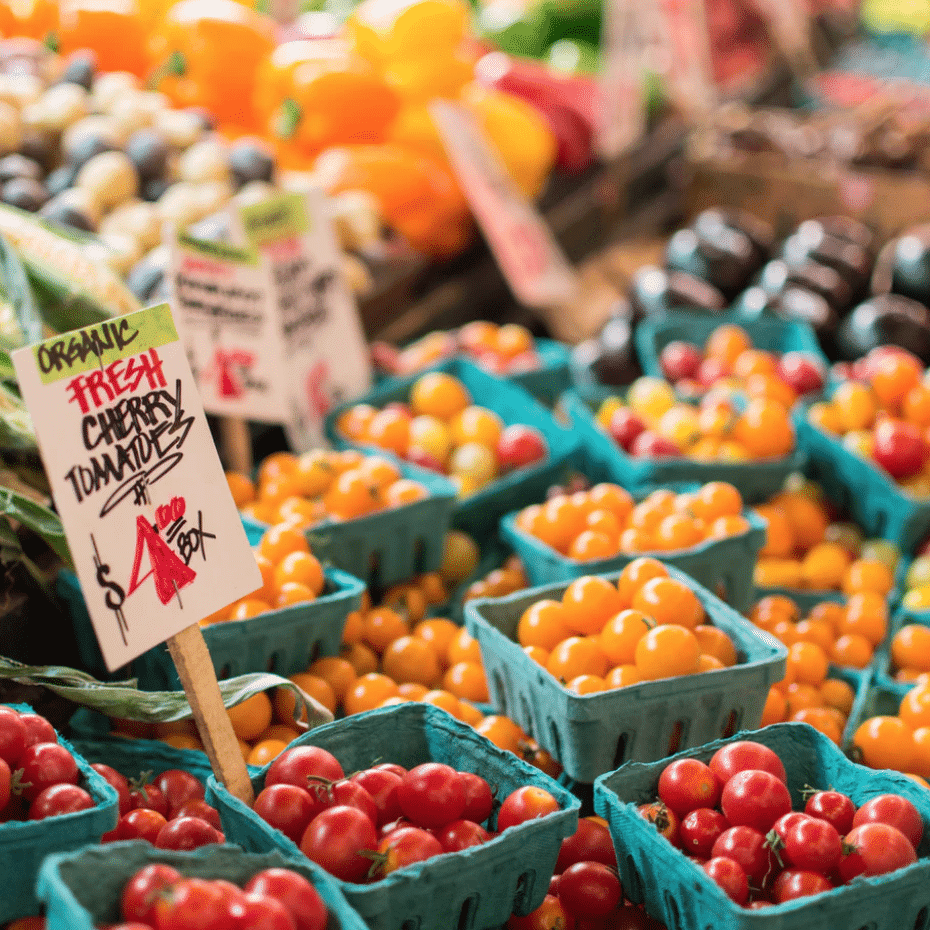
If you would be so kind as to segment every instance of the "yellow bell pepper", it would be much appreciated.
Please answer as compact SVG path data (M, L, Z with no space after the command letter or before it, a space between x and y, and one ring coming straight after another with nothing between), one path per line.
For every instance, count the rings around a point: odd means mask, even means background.
M529 198L535 199L542 191L555 163L557 152L557 142L545 119L529 104L513 96L472 82L464 89L461 99L466 108L473 114L489 140L495 148L518 188Z

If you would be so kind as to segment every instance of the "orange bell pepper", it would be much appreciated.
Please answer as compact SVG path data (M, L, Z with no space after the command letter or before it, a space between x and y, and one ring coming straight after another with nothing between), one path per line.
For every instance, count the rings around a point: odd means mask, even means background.
M356 8L345 24L357 52L375 65L421 58L424 54L439 57L450 54L462 44L468 33L471 10L469 4L463 0L364 0Z
M330 146L359 142L379 142L385 139L387 129L394 120L400 107L400 100L383 78L367 62L350 53L340 40L323 39L286 43L293 48L279 47L261 71L256 90L256 101L273 135L283 139L293 139L301 150L315 154Z
M206 108L223 125L258 131L260 127L253 100L254 84L259 67L275 48L275 25L273 20L233 0L182 0L169 9L160 28L152 38L150 48L154 64L153 83L179 106L197 105Z
M82 49L89 49L96 53L98 68L103 71L126 71L141 77L148 72L147 49L147 34L135 0L73 0L62 7L58 36L60 52L66 55Z
M378 200L384 218L412 247L429 256L440 258L455 255L467 244L472 228L467 204L449 168L435 159L398 145L382 144L378 145L352 145L329 149L316 160L315 169L325 188L332 194L352 190L366 190Z
M3 0L0 4L0 36L9 37L26 37L43 41L58 29L59 5L55 0Z

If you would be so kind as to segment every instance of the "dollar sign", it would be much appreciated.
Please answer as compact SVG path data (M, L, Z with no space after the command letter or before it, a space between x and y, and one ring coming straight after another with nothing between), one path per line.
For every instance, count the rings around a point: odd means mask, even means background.
M125 599L125 593L122 587L116 582L110 581L106 578L110 571L110 565L102 564L98 566L96 575L98 584L102 587L106 589L105 602L109 609L116 611L120 609Z

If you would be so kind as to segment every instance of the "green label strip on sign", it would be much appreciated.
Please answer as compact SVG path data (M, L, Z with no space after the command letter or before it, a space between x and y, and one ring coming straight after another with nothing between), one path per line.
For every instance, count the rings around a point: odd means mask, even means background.
M162 304L57 336L31 346L42 383L47 384L104 366L120 359L124 359L179 340L169 304Z
M258 257L253 249L239 247L225 243L198 239L186 234L178 234L178 242L185 250L196 253L206 258L222 261L233 264L254 266L258 264Z
M242 209L240 213L248 240L258 248L279 239L302 235L309 231L309 222L304 198L299 194L281 194Z

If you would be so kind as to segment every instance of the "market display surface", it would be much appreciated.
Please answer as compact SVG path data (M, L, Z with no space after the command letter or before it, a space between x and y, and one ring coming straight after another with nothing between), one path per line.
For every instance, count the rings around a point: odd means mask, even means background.
M700 173L752 170L833 177L845 207L778 206L697 208L663 239L661 264L638 268L606 321L588 341L570 347L509 305L493 321L427 311L454 274L473 266L480 229L515 296L535 292L517 272L539 260L539 223L594 178L611 199L596 93L609 64L606 2L395 0L305 3L289 27L240 0L28 0L0 6L0 552L11 590L0 611L0 927L4 930L748 930L930 930L930 238L916 216L894 223L874 192L925 184L927 128L919 97L836 113L723 107L687 140L685 156ZM226 469L211 502L236 533L193 521L181 491L162 501L168 441L179 451L195 416L179 385L197 371L226 399L280 397L261 429L211 403L209 425ZM93 482L140 525L130 573L98 547L89 573L50 474L49 436L94 453ZM122 625L139 585L180 613L207 558L237 574L179 634L152 608L150 637L120 669L102 658L98 594ZM358 378L351 392L339 387L334 356L308 366L283 389L254 359L268 331L321 333L328 323ZM765 65L760 16L708 4L711 71L732 89ZM370 344L348 295L368 296L416 262L437 288ZM148 391L122 320L164 318L178 352L151 356ZM682 117L671 76L645 78L643 121ZM481 141L469 158L496 166L476 181L446 147L451 125ZM33 392L56 381L76 419L50 426ZM305 279L309 242L333 241L333 267ZM856 96L835 72L803 88ZM214 283L182 301L172 291L197 273ZM186 312L209 314L195 349ZM231 269L258 289L217 286ZM35 355L38 388L20 374ZM346 282L337 310L330 278ZM103 521L111 502L86 510Z

